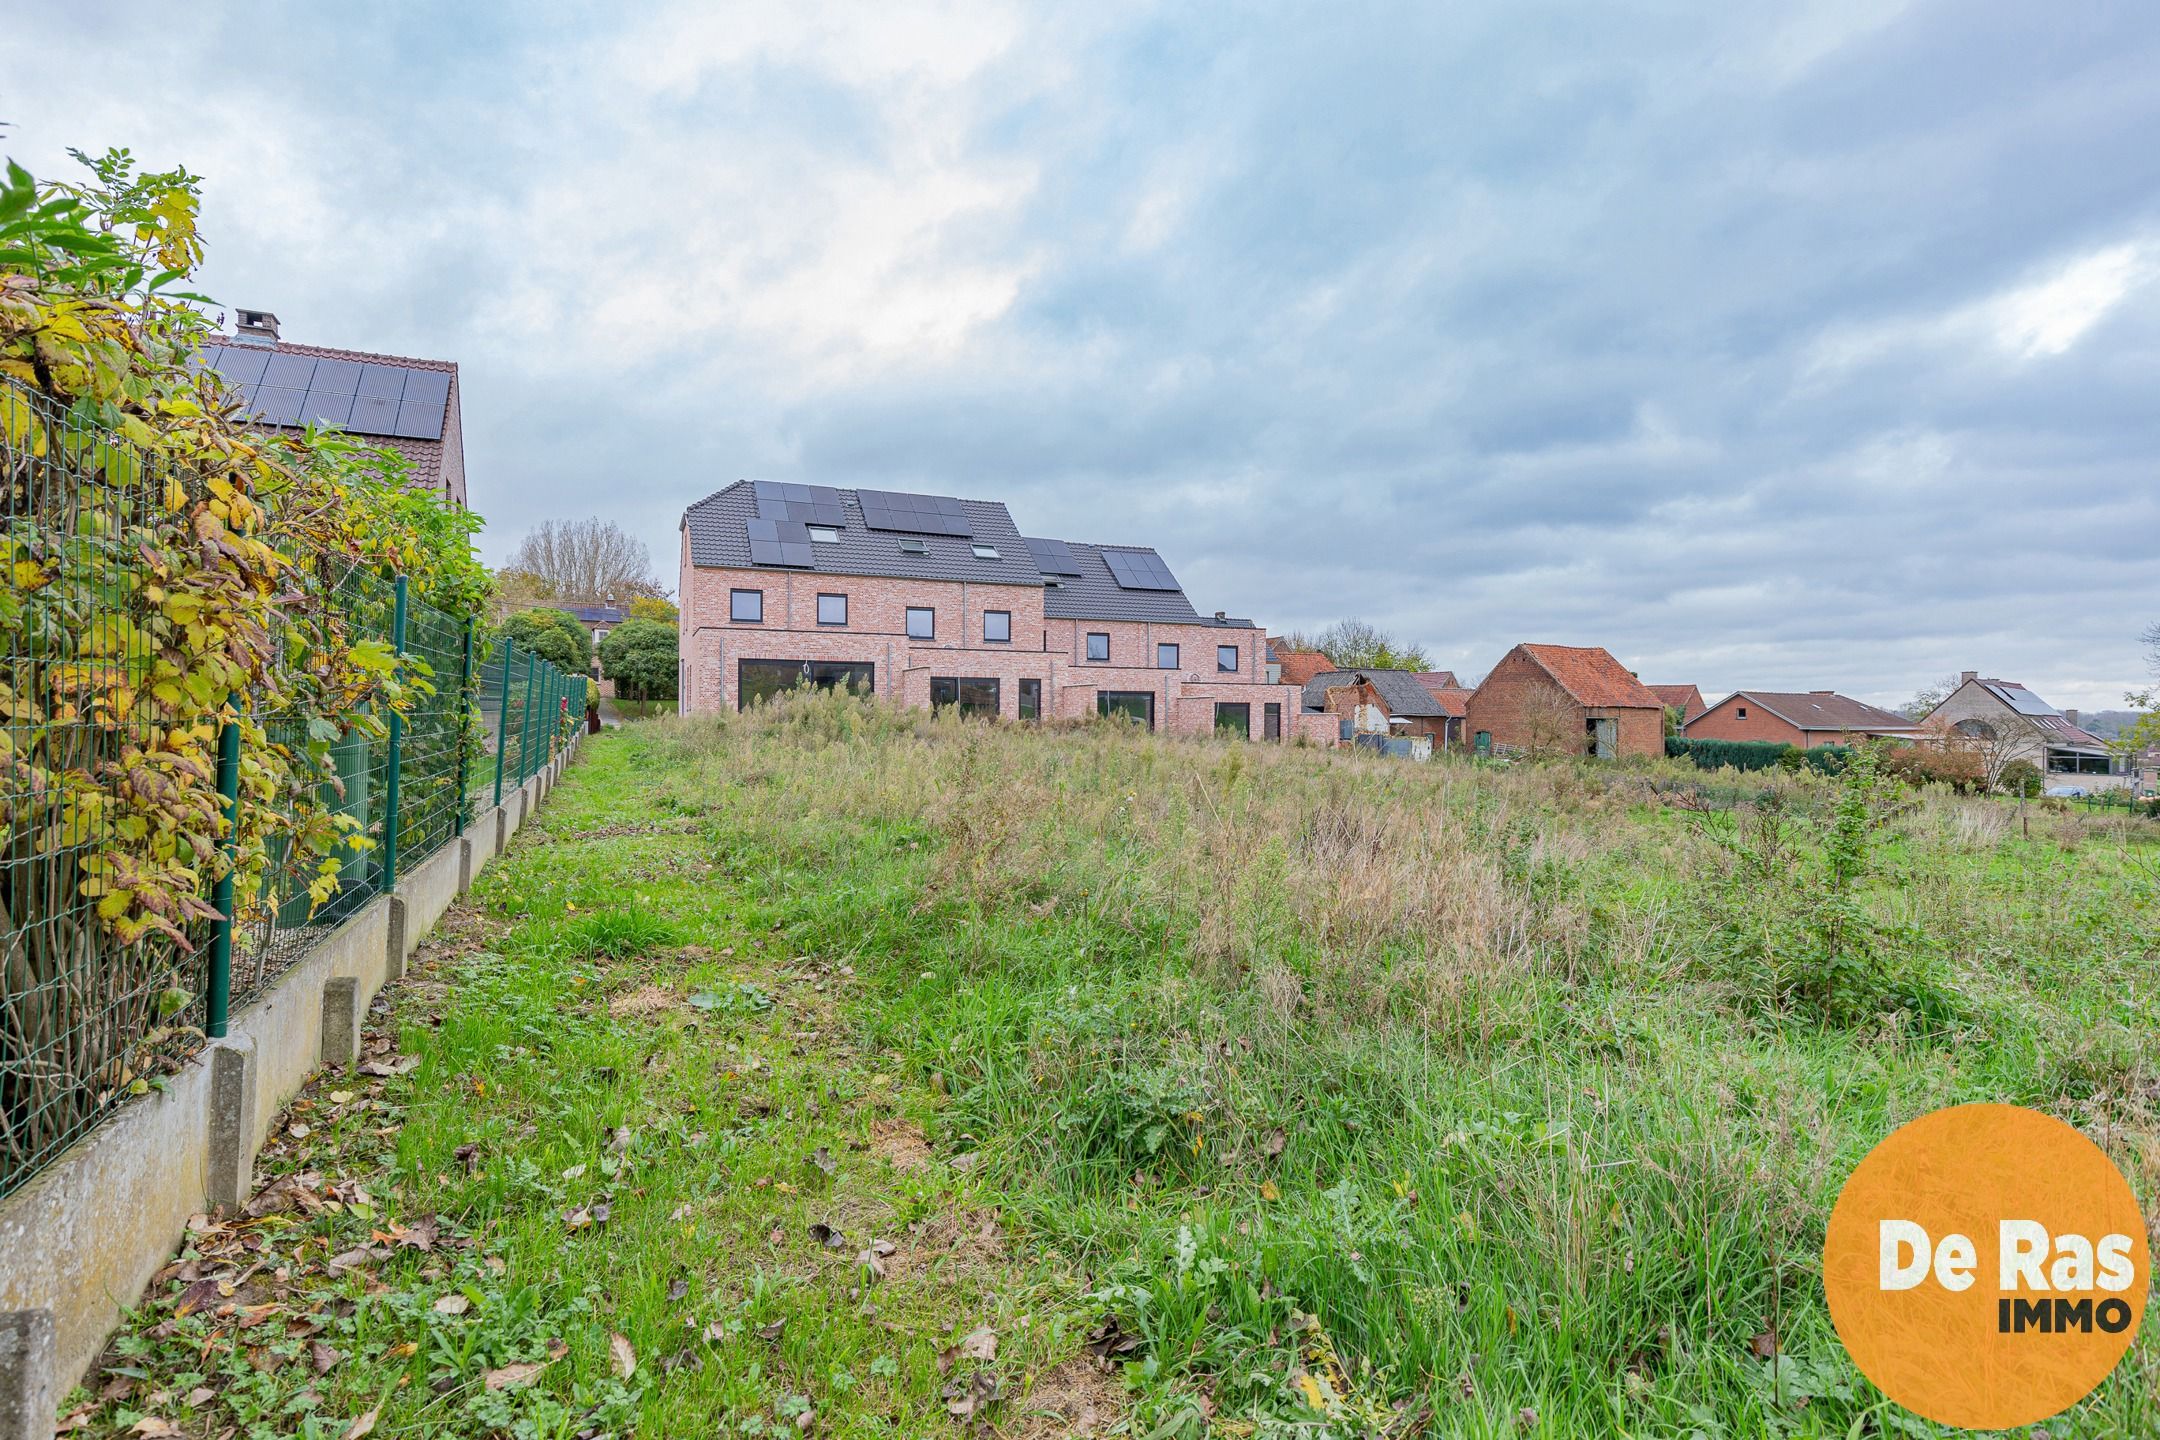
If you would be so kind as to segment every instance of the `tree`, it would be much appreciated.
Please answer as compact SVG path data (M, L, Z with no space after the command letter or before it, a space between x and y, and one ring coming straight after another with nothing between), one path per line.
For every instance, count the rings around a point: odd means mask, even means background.
M543 577L514 566L506 566L494 573L493 610L497 622L519 611L554 602L559 598L554 585Z
M671 700L677 698L679 666L678 633L674 624L646 618L632 618L613 628L600 643L599 654L604 673L615 684L617 696L627 700Z
M1337 668L1423 671L1431 669L1430 661L1420 647L1397 639L1369 622L1352 618L1332 623L1310 642L1311 646L1325 654Z
M1900 714L1915 721L1923 719L1954 691L1962 684L1960 675L1951 674L1920 688L1910 700L1900 707Z
M1539 686L1526 697L1520 713L1523 751L1540 758L1559 758L1583 754L1588 746L1582 711L1563 693L1551 686Z
M632 599L627 608L629 618L652 620L674 627L679 622L679 611L677 606L666 598L654 596L640 596Z
M521 649L531 651L569 674L583 675L589 672L592 662L592 642L590 632L568 612L548 607L539 607L518 612L503 622L502 635L515 641Z
M621 606L637 596L659 596L663 589L651 578L652 562L647 546L611 522L594 517L575 521L547 520L523 539L508 568L529 573L548 589L545 598Z

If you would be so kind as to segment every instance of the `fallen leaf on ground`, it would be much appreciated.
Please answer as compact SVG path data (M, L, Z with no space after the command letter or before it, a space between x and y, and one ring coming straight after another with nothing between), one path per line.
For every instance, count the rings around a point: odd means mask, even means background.
M514 1387L528 1383L546 1368L546 1364L539 1362L520 1362L487 1371L483 1377L484 1389L491 1392Z
M611 1334L610 1341L611 1357L615 1371L619 1378L627 1380L633 1376L637 1366L637 1357L630 1341L619 1332Z
M318 1374L326 1373L337 1365L344 1357L340 1351L320 1341L316 1341L311 1343L311 1360L314 1368Z
M344 1434L343 1440L360 1440L373 1432L380 1412L380 1405L365 1412L354 1421Z
M454 1316L463 1315L470 1309L470 1299L461 1293L452 1293L439 1297L432 1307L436 1313Z
M1775 1358L1780 1351L1780 1342L1774 1327L1766 1327L1751 1338L1750 1349L1755 1358L1766 1360Z

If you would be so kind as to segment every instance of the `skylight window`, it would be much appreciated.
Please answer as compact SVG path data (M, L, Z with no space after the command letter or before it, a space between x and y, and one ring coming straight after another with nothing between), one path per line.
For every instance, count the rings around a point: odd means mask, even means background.
M972 545L972 553L977 559L999 559L999 552L995 546L987 543L977 542Z
M917 555L927 555L927 545L925 541L919 538L911 537L900 537L896 542L901 553Z
M806 528L811 542L831 544L839 541L839 530L831 526L810 525Z

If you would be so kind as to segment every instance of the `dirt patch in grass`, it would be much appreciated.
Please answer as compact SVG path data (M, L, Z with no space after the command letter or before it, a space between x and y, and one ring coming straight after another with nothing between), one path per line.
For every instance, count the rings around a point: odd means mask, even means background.
M937 1271L949 1281L965 1272L1001 1264L1006 1254L1004 1238L996 1211L972 1209L953 1209L916 1222L887 1264L889 1276L896 1280L920 1277Z
M1007 1433L1025 1440L1058 1436L1090 1436L1104 1434L1122 1413L1124 1390L1119 1380L1084 1356L1077 1356L1036 1377L1018 1406L1014 1426Z
M911 1120L892 1118L873 1122L869 1153L890 1163L894 1169L905 1172L918 1171L927 1168L933 1155L921 1127Z
M634 1018L666 1012L679 1003L679 998L674 991L660 985L648 982L632 990L611 997L606 1005L610 1014L618 1018Z

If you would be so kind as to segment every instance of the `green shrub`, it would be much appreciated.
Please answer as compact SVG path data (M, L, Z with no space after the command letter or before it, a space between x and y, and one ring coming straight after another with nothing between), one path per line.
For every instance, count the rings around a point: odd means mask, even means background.
M1999 778L2000 787L2005 793L2028 797L2038 797L2043 791L2043 777L2038 767L2028 760L2014 760L2005 766Z
M590 632L568 612L550 607L539 607L514 613L501 626L502 635L515 640L521 649L530 650L568 674L583 675L590 670L593 656Z
M617 697L629 700L672 700L677 698L679 666L678 634L676 625L635 617L612 629L599 645L599 656L606 676L615 683Z

